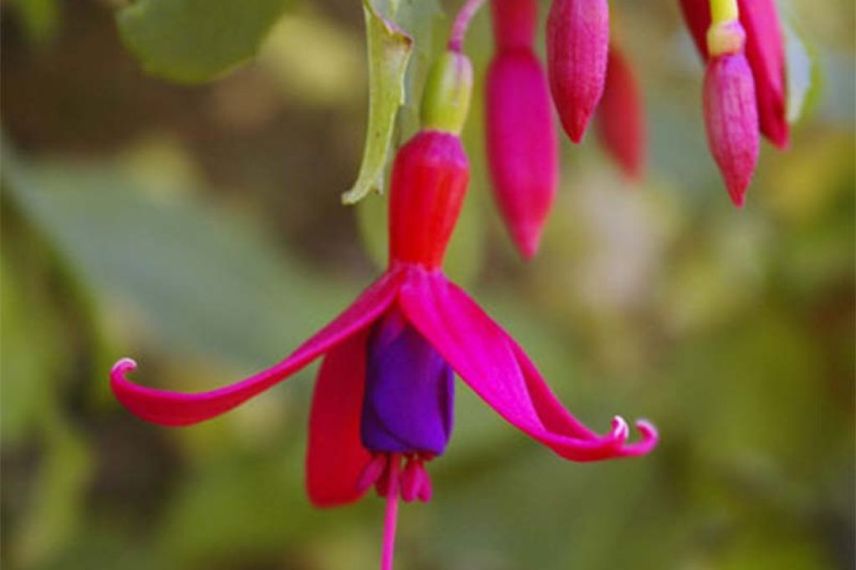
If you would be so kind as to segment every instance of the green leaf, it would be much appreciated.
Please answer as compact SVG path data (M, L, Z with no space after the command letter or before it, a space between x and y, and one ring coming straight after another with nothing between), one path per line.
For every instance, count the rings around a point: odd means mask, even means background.
M446 27L442 25L444 21L444 13L437 0L400 0L395 17L400 26L407 30L414 39L414 49L405 79L406 100L398 115L398 124L400 136L409 137L419 129L419 110L421 95L425 80L439 44L445 39Z
M33 503L17 530L16 544L18 557L22 567L32 567L42 564L62 551L75 536L85 512L84 506L86 490L94 468L93 458L85 443L55 409L46 419L44 427L47 446L42 465L34 482Z
M118 12L117 20L121 37L126 46L140 61L147 72L176 82L193 83L209 80L233 68L253 56L271 28L287 6L289 0L245 0L238 2L230 0L139 0Z
M358 177L353 187L342 195L344 204L354 204L371 192L381 193L383 188L383 175L395 125L398 110L405 100L405 89L404 80L413 44L411 37L393 23L380 15L369 0L363 0L365 18L369 64L369 118L363 157Z
M56 0L15 0L13 4L19 12L24 28L29 39L37 44L46 43L54 38L58 30L60 22L60 14Z
M118 169L92 165L52 164L18 164L5 153L4 160L6 186L29 220L55 245L86 284L98 292L114 323L122 322L119 331L141 330L149 333L158 347L178 355L216 356L218 361L253 367L263 365L289 351L345 304L355 290L310 275L268 244L253 228L223 211L203 206L186 193L164 197L148 185L140 183Z

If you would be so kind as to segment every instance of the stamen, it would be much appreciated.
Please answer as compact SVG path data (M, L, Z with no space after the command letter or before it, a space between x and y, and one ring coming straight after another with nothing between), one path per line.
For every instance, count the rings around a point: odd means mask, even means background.
M432 494L432 484L423 463L432 458L433 454L378 453L364 469L357 483L359 489L363 491L374 485L379 496L385 498L386 502L381 563L381 570L392 570L394 547L399 503L399 499L409 502L417 499L423 502L430 501ZM407 462L402 469L402 461Z
M433 490L431 480L426 470L420 469L418 473L420 481L418 496L419 500L423 502L428 502L432 499Z
M383 541L381 560L381 570L393 570L393 565L394 545L398 510L400 454L391 454L389 461L387 498L384 524Z
M401 497L406 502L411 502L417 498L420 482L419 471L421 466L415 458L410 458L401 476Z
M375 454L373 459L364 469L357 482L357 489L361 493L377 483L387 468L387 454Z

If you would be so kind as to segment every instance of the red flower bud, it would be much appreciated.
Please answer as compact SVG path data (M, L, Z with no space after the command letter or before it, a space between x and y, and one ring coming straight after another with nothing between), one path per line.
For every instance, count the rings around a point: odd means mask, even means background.
M513 52L501 52L496 56L489 69L486 86L486 131L489 168L497 202L514 241L523 256L530 259L537 251L544 223L555 198L558 179L558 142L553 120L546 79L537 58L530 52L521 50Z
M755 93L751 71L743 52L718 56L709 61L704 82L704 111L709 147L722 173L729 193L734 204L739 207L743 205L745 193L757 163L759 148L758 116L755 101Z
M740 22L746 33L745 54L753 74L761 132L775 145L780 148L787 147L789 140L789 127L786 116L785 62L782 32L774 0L739 0ZM706 41L706 33L711 22L709 0L680 0L684 17L698 49L705 59L709 59Z
M529 50L533 47L536 28L537 0L493 0L491 4L494 35L498 51L504 51L519 48Z
M415 135L411 140L399 149L392 169L389 224L390 238L390 259L392 263L399 261L421 264L432 269L441 266L448 242L459 215L469 180L469 163L459 137L451 133L433 130L423 130Z
M606 80L603 97L598 108L597 119L598 134L604 147L618 163L629 178L638 179L642 173L645 151L645 134L644 113L639 89L631 67L621 52L612 44L609 53Z
M553 0L547 24L547 43L548 69L551 91L565 131L574 142L581 142L589 120L601 98L605 81L609 36L609 20L607 0Z
M497 53L488 71L486 83L486 146L490 173L497 202L517 248L525 258L531 258L537 251L543 226L556 194L558 178L558 142L554 125L548 87L544 72L532 48L537 6L535 0L494 0L492 4Z

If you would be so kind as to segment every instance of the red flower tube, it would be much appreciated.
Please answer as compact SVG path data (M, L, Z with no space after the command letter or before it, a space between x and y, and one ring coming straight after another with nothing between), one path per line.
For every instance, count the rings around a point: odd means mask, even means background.
M579 143L582 139L589 121L602 95L605 82L609 36L609 12L607 0L553 0L547 23L547 46L548 74L552 95L565 131L572 141Z
M645 158L645 120L640 91L631 67L623 54L613 43L610 47L604 93L598 108L596 119L597 129L602 145L620 166L627 177L634 180L641 177Z
M778 148L786 148L789 141L789 127L786 116L785 61L782 30L774 0L739 0L739 20L746 33L745 54L754 79L755 93L761 132ZM706 60L710 58L706 42L707 31L711 23L709 0L681 0L682 13L701 56Z
M497 203L514 242L524 258L530 258L537 252L544 224L555 198L558 181L558 141L555 130L548 87L544 72L532 46L534 36L537 4L534 0L493 0L492 5L497 51L489 68L486 81L486 147L490 174Z

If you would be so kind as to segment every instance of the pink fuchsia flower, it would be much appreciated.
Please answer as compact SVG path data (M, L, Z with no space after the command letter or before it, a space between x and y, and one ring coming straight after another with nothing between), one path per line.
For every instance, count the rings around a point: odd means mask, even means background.
M603 146L620 166L627 177L634 180L641 178L645 157L645 121L641 95L636 78L629 63L621 51L612 43L609 50L606 80L603 96L599 105L596 118L597 131Z
M777 147L786 148L789 142L789 127L786 116L785 60L782 30L774 0L739 0L739 20L746 33L745 54L754 79L756 100L761 132ZM709 59L706 37L711 21L709 0L680 0L685 20L697 47L703 58Z
M602 95L605 82L609 36L609 12L607 0L553 0L547 23L547 34L546 38L549 79L552 95L565 131L573 142L581 142L589 121Z
M550 96L544 72L533 49L537 4L535 0L493 0L493 19L497 50L486 76L486 147L490 174L497 203L514 242L524 258L531 258L537 252L544 224L555 198L558 181L558 141L553 121Z
M468 65L461 65L462 56L451 55L439 80L429 80L427 90L441 92L439 114L429 98L423 118L424 129L399 150L391 172L389 268L352 305L280 363L234 384L206 392L184 393L146 387L131 382L126 375L136 367L131 359L122 359L111 370L111 388L119 401L141 419L168 426L189 425L219 416L291 376L314 360L323 357L313 396L306 466L308 496L317 506L333 506L358 500L372 485L388 500L381 568L391 569L393 537L399 498L429 500L433 490L424 464L443 453L452 430L453 371L505 420L564 458L580 462L640 455L650 452L658 442L656 430L644 420L637 423L643 439L628 444L629 426L618 416L605 436L591 431L564 408L521 347L462 290L443 275L442 262L470 180L468 160L458 136L462 115L459 83L466 82Z
M756 110L754 84L750 68L742 51L743 41L743 31L738 21L732 21L712 31L712 37L719 36L723 50L709 60L704 81L704 113L709 146L724 178L729 195L736 206L742 207L745 199L745 193L757 164L759 149L758 115Z

